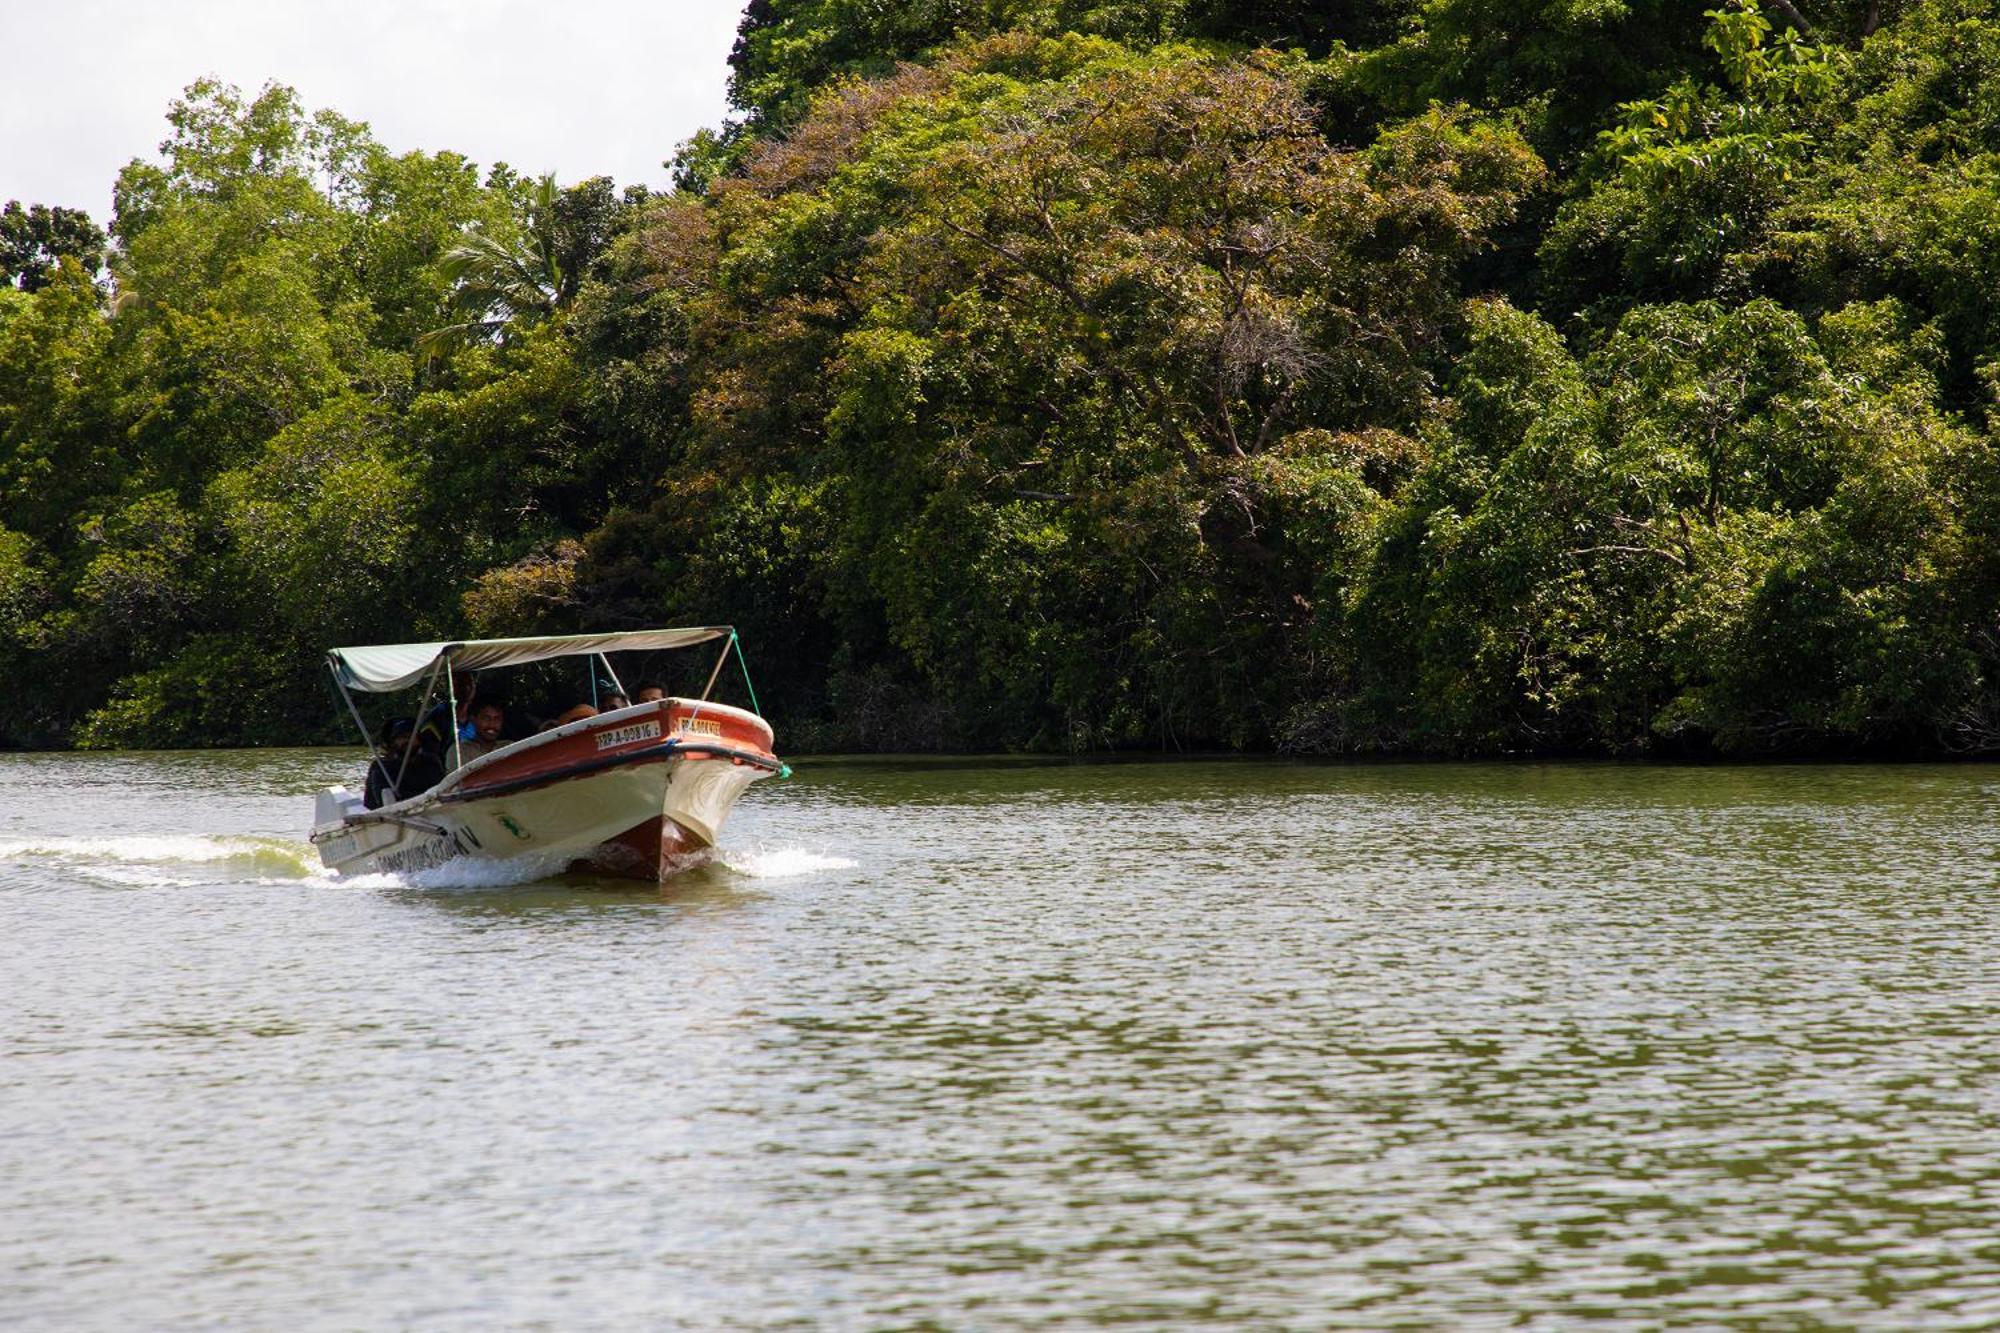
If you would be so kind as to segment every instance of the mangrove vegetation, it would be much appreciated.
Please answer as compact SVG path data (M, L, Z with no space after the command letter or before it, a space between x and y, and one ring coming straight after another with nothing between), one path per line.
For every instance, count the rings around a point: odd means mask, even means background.
M444 151L398 151L288 90L195 83L168 109L166 141L122 172L108 220L27 200L0 213L0 672L0 743L165 746L316 741L340 734L320 659L329 644L733 621L787 749L1280 750L1305 754L1979 754L2000 744L2000 20L1983 0L1775 0L1707 10L1666 0L984 0L752 0L732 59L734 119L675 148L671 191L524 175Z

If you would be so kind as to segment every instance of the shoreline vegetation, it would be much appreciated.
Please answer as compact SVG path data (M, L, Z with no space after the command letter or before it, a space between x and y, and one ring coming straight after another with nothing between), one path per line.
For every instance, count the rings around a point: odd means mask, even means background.
M291 89L196 82L168 109L169 138L120 174L109 224L26 200L0 214L0 672L0 747L178 748L347 741L321 663L329 645L734 621L786 751L1269 752L1307 756L1715 758L1966 757L2000 750L2000 19L1974 0L1810 0L1700 8L1659 0L1352 0L1306 7L1247 0L1007 1L976 22L920 0L752 0L732 59L735 118L679 147L673 191L529 177L443 151L393 152L336 111L307 112Z

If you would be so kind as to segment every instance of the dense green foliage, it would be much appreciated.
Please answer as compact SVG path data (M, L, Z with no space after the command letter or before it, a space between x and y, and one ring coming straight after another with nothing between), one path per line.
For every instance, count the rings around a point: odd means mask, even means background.
M12 200L0 212L0 285L32 292L46 285L63 258L68 257L87 269L96 270L103 262L107 238L83 211L39 204L27 208Z
M755 0L733 59L740 122L684 146L672 195L479 171L453 153L393 155L351 120L204 82L175 104L159 160L126 168L108 239L68 210L9 208L0 231L0 665L27 684L0 702L0 737L17 744L196 744L320 737L337 724L317 663L330 643L726 620L742 625L767 708L790 747L1287 748L1308 753L1980 753L2000 743L2000 477L1991 414L2000 349L2000 22L1972 0L1830 0L1700 11L1659 0L1122 0Z

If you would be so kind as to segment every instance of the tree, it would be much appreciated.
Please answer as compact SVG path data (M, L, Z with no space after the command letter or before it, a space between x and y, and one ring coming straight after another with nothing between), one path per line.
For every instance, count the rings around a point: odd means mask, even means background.
M1543 247L1542 260L1553 295L1565 304L1617 310L1639 300L1745 295L1753 289L1776 211L1813 171L1809 164L1830 121L1845 67L1845 55L1835 48L1807 43L1793 30L1778 32L1753 0L1726 9L1712 11L1704 43L1722 68L1727 86L1682 79L1658 96L1620 106L1620 125L1599 134L1599 157L1582 172L1583 189L1564 205Z
M854 0L750 0L730 60L732 101L754 127L766 132L788 130L805 115L815 94L847 77L881 78L904 62L933 59L952 46L1012 32L1052 37L1070 33L1107 37L1140 49L1177 39L1200 39L1247 47L1299 48L1320 56L1341 44L1371 44L1390 37L1412 8L1415 0L1341 0L1309 5L1277 3L1273 0L1142 0L1109 5L1096 0L988 0L976 5L946 0L891 0L887 3L858 3Z
M1397 433L1435 410L1428 382L1458 308L1450 276L1537 177L1538 164L1510 132L1442 112L1417 119L1363 153L1337 152L1317 133L1298 68L1281 60L1240 61L1175 47L1141 56L1102 39L1010 37L960 47L931 69L823 92L809 117L698 204L651 216L639 235L681 231L654 272L694 388L678 477L724 511L777 473L818 484L842 507L823 583L841 599L837 617L940 693L952 683L962 735L1035 726L1041 744L1088 746L1164 736L1243 742L1267 734L1314 573L1293 552L1341 546L1284 527L1284 516L1325 513L1337 524L1364 503L1347 478L1396 476ZM669 541L694 561L703 531L684 526Z
M415 341L419 353L435 358L452 345L500 338L511 328L548 319L572 304L590 267L610 242L623 212L643 200L644 189L620 202L608 177L596 177L562 191L551 173L535 180L516 233L510 239L481 227L444 254L438 265L439 275L451 286L447 305L459 320L430 330Z
M113 404L117 389L109 362L113 332L98 288L78 263L63 259L34 293L0 292L11 299L0 304L0 523L47 543L64 540L75 518L96 498L116 491L131 473L131 461L120 447Z
M733 62L739 119L687 146L666 197L594 179L566 188L445 152L390 152L363 126L273 83L251 94L205 79L174 101L160 153L120 173L107 279L88 220L55 208L0 211L0 670L28 684L0 706L0 743L202 743L317 737L331 721L311 668L326 640L619 627L662 620L742 624L787 737L816 747L1267 747L1319 752L1696 754L2000 751L2000 312L2000 27L1985 0L1473 0L756 0Z
M36 204L24 209L19 201L9 201L0 214L0 283L33 293L48 283L57 264L64 259L73 260L85 273L93 275L104 265L106 238L103 232L80 210Z

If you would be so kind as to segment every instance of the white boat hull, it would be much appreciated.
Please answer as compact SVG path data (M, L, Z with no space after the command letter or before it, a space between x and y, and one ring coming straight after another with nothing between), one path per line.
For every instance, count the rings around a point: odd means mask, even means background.
M468 765L430 792L378 811L359 811L350 794L336 790L321 797L324 819L310 834L326 866L344 875L414 872L459 859L515 864L533 876L575 869L657 881L715 842L740 795L773 769L720 753L707 732L669 731L670 743L661 743L662 727L648 721L653 705L641 705L526 741ZM481 778L510 772L540 753L592 757L591 742L611 754L551 768L527 767L516 777L482 783ZM707 705L707 718L741 711Z

